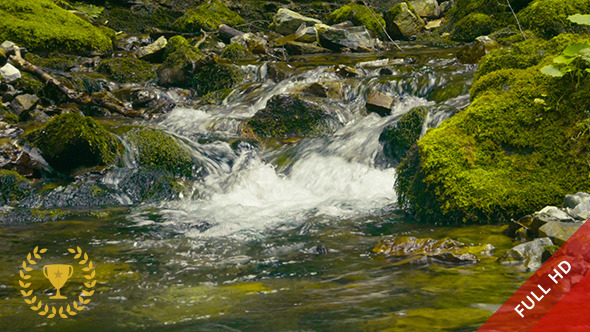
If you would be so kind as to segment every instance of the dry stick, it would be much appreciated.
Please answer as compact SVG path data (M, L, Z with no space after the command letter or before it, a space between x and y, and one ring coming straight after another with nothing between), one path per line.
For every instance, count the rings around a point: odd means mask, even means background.
M379 20L374 13L366 3L366 2L363 1L363 4L371 14L379 25L385 34L388 38L400 51L404 52L402 48L395 42L387 32L385 28L380 22Z
M508 7L512 13L517 23L519 29L525 41L527 38L523 30L519 20L516 14L511 5L510 0L506 0L507 5L504 5L499 2L498 3L499 5Z
M15 46L14 50L15 54L10 57L10 62L19 69L30 73L34 75L47 85L56 87L66 98L80 105L85 106L91 105L98 106L119 114L130 117L142 117L142 114L129 109L123 106L103 98L93 97L85 93L81 93L69 88L50 75L45 72L40 68L23 59L19 48Z

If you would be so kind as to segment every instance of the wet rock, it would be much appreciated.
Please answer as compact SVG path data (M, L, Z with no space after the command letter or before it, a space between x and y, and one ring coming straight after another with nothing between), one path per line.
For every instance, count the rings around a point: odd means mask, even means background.
M32 151L19 145L15 141L8 139L0 141L0 168L3 169L15 171L21 175L27 177L40 177L44 162L40 155L36 151Z
M196 64L202 61L205 57L200 50L194 47L182 36L175 36L170 38L165 49L166 60L157 69L158 84L164 86L171 86L185 88L191 87L193 74L194 75Z
M344 97L342 84L338 82L317 82L309 85L302 90L303 93L318 97L325 98L329 98L334 100L338 100Z
M545 247L554 244L548 237L544 237L515 246L503 255L499 260L501 263L508 264L522 264L529 269L534 270L541 266L541 258Z
M235 43L241 45L249 51L255 54L264 54L268 52L267 44L268 44L267 40L258 35L251 33L245 33L238 36L236 36L231 39L231 43Z
M450 264L460 265L471 264L477 263L479 260L474 254L470 253L461 254L443 253L444 254L434 255L430 257L433 261L441 263Z
M304 16L298 13L285 8L281 8L273 18L273 22L271 26L275 31L283 35L287 35L295 33L301 25L303 23L305 23L307 27L322 23L319 20Z
M117 139L92 118L82 116L76 113L65 113L55 117L44 127L25 136L30 142L41 150L43 156L55 170L67 173L79 167L85 166L89 167L112 164L115 160L119 145Z
M256 139L265 138L291 139L320 136L330 131L327 121L329 117L317 104L292 95L279 95L271 98L264 109L258 111L253 117L242 124L240 131L244 137Z
M412 9L408 4L404 2L394 6L385 13L384 17L388 34L395 39L408 39L418 34L425 26L424 21Z
M378 114L383 117L391 114L391 109L395 101L394 97L384 93L374 90L369 92L367 96L366 105L365 105L368 111L374 113Z
M9 83L11 83L21 78L21 74L20 71L11 64L10 63L6 63L3 67L0 68L0 77L5 81Z
M144 83L155 79L156 75L151 64L145 61L129 57L122 57L120 58L114 58L103 60L98 67L97 70L102 73L106 74L116 81L122 83Z
M0 172L0 205L3 205L9 203L17 202L26 197L29 191L30 191L31 185L29 181L15 171L1 169Z
M142 47L138 49L133 52L136 57L143 60L153 62L161 62L164 57L164 50L168 42L164 36L161 36L154 42L146 46Z
M251 58L255 56L243 46L239 44L235 43L231 43L225 47L221 54L222 57L233 60L238 59Z
M360 72L356 69L352 67L344 65L337 65L331 70L333 71L338 75L342 77L343 78L347 78L358 77Z
M28 94L19 95L14 98L10 105L11 111L15 114L20 117L23 113L28 111L34 108L40 99L36 95Z
M369 52L374 51L377 46L378 46L376 40L372 38L368 30L364 26L347 28L336 28L321 24L317 24L315 27L318 34L318 38L321 45L326 48L336 51L340 51L344 49L349 49L356 52Z
M60 186L43 195L40 206L46 209L65 208L86 208L112 206L124 206L133 203L129 199L120 195L112 188L94 183L88 183L84 181L77 181L65 187Z
M178 183L173 174L163 169L151 168L141 168L139 169L129 169L119 170L125 174L116 176L121 178L117 185L118 189L127 196L135 203L144 202L159 202L167 200L178 199L181 192L181 187Z
M390 161L394 165L398 164L406 155L411 146L419 139L421 134L423 125L427 115L427 108L419 107L411 110L405 114L395 123L385 128L378 139L383 145L383 153Z
M159 95L152 89L138 88L136 89L132 89L130 95L130 100L132 104L133 108L137 109L148 106L151 103L159 99Z
M549 221L544 225L539 228L539 236L551 238L554 244L560 246L564 244L584 223L558 222L560 221Z
M229 9L224 2L217 0L212 0L202 4L185 12L183 16L177 19L173 24L174 28L180 31L187 32L200 32L202 29L206 31L217 31L220 25L225 24L234 27L236 27L247 22L237 13Z
M281 61L282 62L267 62L266 66L267 72L268 77L275 82L279 82L287 78L292 76L295 72L295 68L291 65Z
M309 43L295 42L287 42L284 47L289 55L295 55L314 54L331 53L331 50L322 47L314 44Z
M414 9L416 14L421 17L435 18L440 16L440 10L439 5L437 0L411 0L410 2Z
M576 206L584 201L586 201L590 200L590 194L583 192L579 192L573 195L569 195L569 194L565 196L562 206L567 209L567 208L572 209L576 207Z

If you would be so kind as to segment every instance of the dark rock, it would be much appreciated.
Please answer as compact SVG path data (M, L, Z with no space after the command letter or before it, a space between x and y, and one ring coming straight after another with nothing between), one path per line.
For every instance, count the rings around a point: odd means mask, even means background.
M440 254L431 256L431 259L436 262L447 264L461 265L472 264L477 263L479 260L474 254L470 253L459 254L445 253Z
M338 75L342 77L343 78L350 78L359 76L359 71L354 68L349 66L343 65L336 65L332 70Z
M230 43L230 40L234 37L244 34L244 32L235 29L225 24L221 24L219 27L218 32L219 36L222 41L226 43Z
M297 55L312 54L331 53L331 50L310 43L296 42L287 42L284 47L289 55Z
M338 100L344 97L343 87L341 83L337 82L318 82L310 84L301 91L306 94L322 98L329 98L333 100Z
M535 270L541 266L541 258L545 247L554 244L547 236L543 238L540 238L533 241L527 242L516 246L511 249L498 260L501 262L507 264L522 264L526 267L532 270Z
M542 263L546 262L553 254L559 250L559 246L554 245L544 246L541 259Z
M118 182L117 186L119 190L130 198L134 203L147 202L158 202L175 199L179 198L181 188L173 174L165 170L157 168L142 168L138 169L130 169L120 170L123 172L122 179Z
M130 100L132 103L133 108L138 109L146 106L151 103L158 100L159 96L154 90L145 88L131 89Z
M151 62L162 62L164 58L164 50L168 42L163 35L154 42L146 46L139 48L132 53L139 59Z
M490 52L494 49L501 47L497 42L486 36L477 37L475 41L462 47L457 54L457 58L460 62L468 64L473 64L478 63L481 58L482 57Z
M15 171L7 170L0 170L0 204L3 205L8 203L17 202L26 197L31 187L31 183Z
M40 99L36 95L28 94L23 95L19 95L14 98L10 105L12 112L18 116L21 117L22 114L34 108Z
M3 67L6 63L7 62L7 58L6 51L4 49L0 48L0 67Z
M368 93L366 103L366 107L368 111L374 113L378 114L383 117L387 116L391 114L391 109L395 101L394 97L384 93L377 91L373 90Z
M411 146L419 139L421 134L423 125L427 115L427 108L419 107L411 110L405 114L395 123L385 128L378 139L383 145L383 151L385 156L394 164L399 163L406 155Z
M412 9L408 4L404 2L394 6L385 13L384 17L386 24L386 30L391 37L395 39L408 39L418 34L425 26L424 21Z
M279 82L288 78L292 76L295 72L295 68L291 65L284 62L267 62L266 65L268 78L276 82Z
M569 194L565 196L562 206L564 208L574 209L577 205L584 201L590 200L590 194L583 192L579 192L573 195L569 195Z
M231 39L231 43L235 43L241 45L245 48L250 52L254 54L264 54L268 53L267 40L260 36L256 34L252 33L245 33L240 35L236 36Z
M539 236L551 238L554 244L560 246L564 244L584 223L561 222L557 221L549 221L544 225L539 228Z

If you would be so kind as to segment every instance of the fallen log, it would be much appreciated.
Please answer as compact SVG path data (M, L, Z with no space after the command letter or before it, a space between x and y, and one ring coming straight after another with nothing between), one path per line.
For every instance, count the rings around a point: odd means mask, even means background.
M226 43L230 42L231 38L244 34L244 32L235 29L224 24L221 24L219 27L218 32L220 39Z
M13 54L9 58L10 63L20 70L31 73L42 81L46 85L54 87L64 95L67 99L72 101L81 106L96 106L104 108L112 112L120 114L129 117L143 117L143 114L135 111L124 106L122 102L120 104L103 98L93 96L86 93L78 92L68 87L52 76L23 58L19 48L15 46Z

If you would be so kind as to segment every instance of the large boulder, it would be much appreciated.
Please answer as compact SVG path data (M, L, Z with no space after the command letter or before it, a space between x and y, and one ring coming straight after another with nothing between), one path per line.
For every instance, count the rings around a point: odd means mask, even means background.
M364 26L376 36L380 36L384 35L383 29L385 26L385 22L380 14L377 13L373 10L362 4L355 3L351 3L343 6L329 15L328 19L328 24L335 24L349 21L358 26Z
M263 138L294 139L308 137L315 137L325 134L330 131L328 124L329 116L316 104L292 95L278 95L271 98L264 109L260 110L250 119L245 122L241 128L242 135L251 138L259 139Z
M521 264L531 270L536 270L542 265L541 260L545 247L553 245L553 242L548 237L544 237L528 242L517 245L504 254L499 260L501 263L508 264Z
M487 35L494 31L496 24L493 18L488 15L480 13L472 13L464 18L456 24L452 33L450 37L454 40L464 42L470 42L474 40L480 36Z
M396 5L391 8L385 13L384 17L386 24L386 30L391 37L397 39L408 39L416 35L425 27L425 23L413 9L411 6L404 2Z
M237 13L229 9L222 1L216 0L211 0L187 11L183 16L179 18L173 23L173 27L180 31L187 32L198 32L202 29L206 31L216 31L222 23L235 28L239 25L245 24L244 19Z
M378 139L383 145L383 150L384 154L392 163L396 165L405 157L407 152L418 140L421 134L423 125L427 115L427 109L423 107L419 107L411 110L405 114L395 123L385 128Z
M289 35L295 33L303 22L309 27L319 23L320 25L321 21L316 19L304 16L298 13L285 8L280 8L277 13L274 17L271 27L275 31L283 35Z
M349 49L358 52L367 52L374 51L377 46L377 42L376 39L372 38L369 32L364 26L360 27L340 28L332 27L322 24L315 25L320 43L323 47L333 50L338 51L345 49Z
M583 200L573 208L568 210L569 215L576 219L581 221L585 221L589 219L590 217L590 200L586 199L584 200Z
M435 18L440 16L440 10L439 5L437 0L411 0L410 2L414 9L416 13L421 17Z
M553 221L549 221L544 225L539 228L539 236L551 238L554 244L560 246L564 244L583 224L582 222L577 223Z
M30 142L41 150L43 156L55 170L67 173L77 168L107 165L113 164L120 146L118 140L110 133L90 117L85 117L77 113L66 113L57 116L48 122L46 126L31 133L27 137Z
M95 27L87 21L61 8L50 0L2 0L0 4L0 40L10 40L30 50L48 52L53 50L89 54L94 52L105 53L112 49L111 37L115 36L112 30Z
M575 194L570 194L566 195L563 202L562 207L568 209L572 209L582 202L590 200L590 194L589 194L585 192L579 192Z

